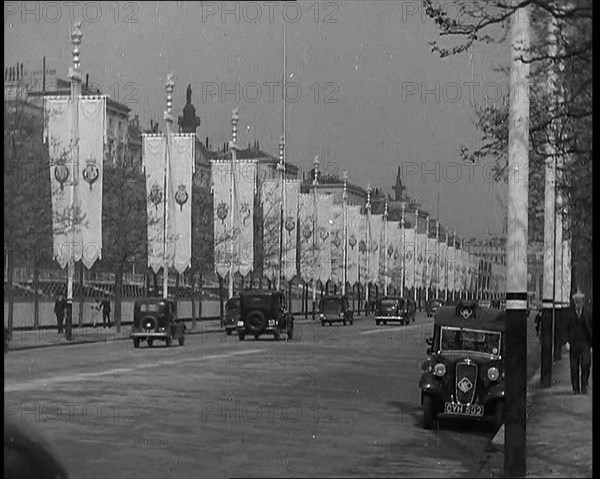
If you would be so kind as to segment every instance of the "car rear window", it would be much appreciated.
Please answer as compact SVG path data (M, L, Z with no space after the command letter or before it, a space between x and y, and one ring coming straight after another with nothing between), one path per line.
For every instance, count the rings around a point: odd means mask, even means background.
M404 301L395 299L393 300L389 299L387 300L382 300L380 301L381 307L403 307L403 302Z
M158 304L153 303L151 304L141 304L140 307L140 311L143 312L156 312L160 311L160 305Z

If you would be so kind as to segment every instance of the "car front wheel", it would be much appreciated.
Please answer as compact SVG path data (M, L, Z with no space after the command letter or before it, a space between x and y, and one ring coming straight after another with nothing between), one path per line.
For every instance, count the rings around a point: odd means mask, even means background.
M230 329L226 329L226 333L227 335L231 335L232 334L232 330Z
M238 334L239 340L242 341L245 339L245 334L241 332L239 333Z
M181 336L178 340L180 346L183 346L185 342L185 336Z
M433 399L429 394L426 394L423 399L423 403L422 407L423 411L423 425L424 429L432 429L435 423L436 415L434 410Z
M280 331L278 330L277 329L274 333L274 338L275 340L279 340L280 338Z
M153 339L148 339L147 341L148 347L152 347L153 345Z
M169 347L170 347L172 343L172 339L171 336L167 336L166 339L166 346Z
M139 348L140 344L140 339L138 338L134 338L133 340L133 344L134 348Z
M380 321L378 320L376 320L376 325L380 325Z

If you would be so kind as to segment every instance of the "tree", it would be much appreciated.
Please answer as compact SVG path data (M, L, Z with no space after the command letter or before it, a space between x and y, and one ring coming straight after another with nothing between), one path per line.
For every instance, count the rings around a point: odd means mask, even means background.
M567 3L544 0L524 0L514 4L509 0L490 3L480 0L456 1L451 4L458 14L450 16L447 12L449 2L435 6L431 0L424 0L425 12L440 28L440 36L460 38L459 43L451 47L443 47L436 41L430 42L433 51L444 57L467 51L476 42L487 43L504 40L509 20L522 9L530 8L535 41L526 55L531 66L531 98L529 193L529 209L530 241L543 239L544 162L547 156L546 146L555 138L551 145L557 154L569 159L557 173L557 185L566 203L567 214L563 224L571 230L573 268L589 268L581 274L591 276L592 240L592 185L591 181L592 159L592 0L578 0ZM476 125L482 133L482 145L474 149L462 148L463 159L476 162L489 160L493 162L496 180L507 181L508 107L505 101L499 104L480 105L476 107ZM548 68L558 68L558 94L550 96L546 87ZM552 20L556 25L556 53L549 53L548 23ZM489 33L495 28L495 36ZM574 270L574 279L579 274Z

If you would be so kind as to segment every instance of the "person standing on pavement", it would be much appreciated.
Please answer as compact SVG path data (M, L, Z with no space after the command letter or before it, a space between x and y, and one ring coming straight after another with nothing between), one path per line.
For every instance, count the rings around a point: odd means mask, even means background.
M112 327L110 320L111 305L110 302L109 296L107 293L104 298L101 302L100 305L100 309L102 310L103 320L103 327L106 328L108 322L108 328Z
M55 301L54 312L56 316L58 325L58 334L63 334L63 325L65 313L66 306L66 302L61 294L59 294Z
M570 358L571 381L574 394L587 394L587 387L590 373L591 357L592 335L592 325L591 314L584 306L584 294L579 291L573 295L574 306L568 312L566 327L566 337L567 341L566 345Z

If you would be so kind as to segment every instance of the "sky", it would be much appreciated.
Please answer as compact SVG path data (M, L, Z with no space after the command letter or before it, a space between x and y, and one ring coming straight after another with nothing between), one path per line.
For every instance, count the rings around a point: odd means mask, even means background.
M130 118L137 114L145 128L152 119L162 122L166 101L165 84L167 73L174 71L173 112L181 116L189 83L193 90L192 102L202 123L196 132L201 139L207 137L214 148L231 139L231 112L239 107L238 142L244 145L259 139L261 149L278 157L278 144L282 131L283 32L285 27L287 51L286 158L307 172L318 154L322 172L341 175L348 169L350 182L366 187L368 183L391 194L400 165L407 194L417 199L433 218L438 217L438 193L440 222L465 238L501 234L505 216L506 184L494 184L486 178L490 164L464 165L460 159L460 146L477 147L481 136L474 125L474 105L496 100L508 91L508 80L493 69L509 62L509 50L506 44L478 45L467 53L440 60L427 43L438 39L448 46L453 40L441 36L433 22L424 15L420 1L345 1L257 2L5 2L4 41L5 67L22 61L25 70L40 70L45 55L47 69L57 69L57 77L67 79L68 68L72 65L71 21L82 21L83 40L80 49L81 71L90 75L90 83L131 108Z

